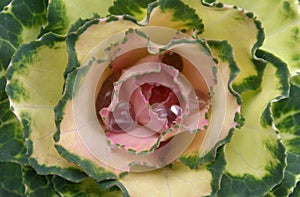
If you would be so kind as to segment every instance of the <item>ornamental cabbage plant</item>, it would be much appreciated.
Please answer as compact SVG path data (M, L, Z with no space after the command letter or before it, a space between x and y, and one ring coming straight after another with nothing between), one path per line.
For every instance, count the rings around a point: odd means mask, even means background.
M300 188L300 24L299 2L294 0L258 1L224 0L220 1L208 0L85 0L2 0L0 7L0 196L203 196L299 196Z

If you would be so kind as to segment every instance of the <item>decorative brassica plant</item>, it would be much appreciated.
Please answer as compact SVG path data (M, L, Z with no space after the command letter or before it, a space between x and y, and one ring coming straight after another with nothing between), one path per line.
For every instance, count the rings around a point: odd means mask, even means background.
M274 1L263 0L259 1L225 0L216 2L211 0L52 0L1 0L0 6L0 196L223 196L300 196L300 130L300 21L299 2L294 0Z

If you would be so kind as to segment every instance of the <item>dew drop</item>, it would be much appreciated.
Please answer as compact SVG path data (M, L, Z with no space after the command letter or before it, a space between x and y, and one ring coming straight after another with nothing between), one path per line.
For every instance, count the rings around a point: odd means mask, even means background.
M159 117L161 118L165 118L169 115L168 114L164 106L160 103L154 103L152 106L153 111L158 114Z
M180 106L176 105L172 105L171 108L170 108L173 113L177 116L181 116L182 112L182 110Z
M174 124L175 120L176 122L177 117L181 116L182 114L182 108L178 105L173 105L169 108L167 108L168 118L168 120L169 126L173 124Z

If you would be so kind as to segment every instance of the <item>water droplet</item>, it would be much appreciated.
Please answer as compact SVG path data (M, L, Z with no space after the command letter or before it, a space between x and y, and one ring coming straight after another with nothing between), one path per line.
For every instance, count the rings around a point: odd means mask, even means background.
M154 103L152 106L153 111L158 114L159 117L161 118L165 118L169 115L168 114L164 106L160 103Z
M130 103L123 101L124 102L119 102L116 106L114 110L111 114L110 119L110 123L112 131L117 132L126 132L130 131L135 128L137 124L135 120L134 119L134 114L133 109Z
M170 108L173 113L177 116L181 116L182 112L182 110L180 106L176 105L172 105L171 108Z

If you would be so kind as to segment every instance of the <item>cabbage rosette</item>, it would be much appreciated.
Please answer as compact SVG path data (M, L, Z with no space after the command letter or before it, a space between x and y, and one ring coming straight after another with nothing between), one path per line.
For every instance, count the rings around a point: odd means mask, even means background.
M68 1L58 0L44 1L25 0L21 2L12 0L0 3L1 12L0 17L0 78L0 108L2 112L0 118L0 195L34 196L213 196L296 196L299 192L300 169L299 138L299 50L299 10L297 1L264 2L258 1L247 2L225 0L221 2L185 0L105 1ZM272 6L273 11L264 12Z
M216 144L222 139L226 138L230 131L238 125L240 106L238 102L238 95L236 98L225 85L229 81L230 75L235 73L231 72L228 64L221 65L224 67L223 73L218 73L218 64L205 41L193 39L191 35L169 28L150 26L120 31L96 44L89 53L85 55L80 66L68 76L66 80L72 80L71 87L66 86L65 96L56 108L56 114L64 114L58 123L59 129L56 146L61 153L70 160L76 161L72 155L87 159L94 165L107 168L117 173L150 171L167 165L181 158L184 162L191 157L196 157L199 161L222 144ZM91 28L100 27L108 22L109 18L101 20L90 26L86 30L79 38ZM80 147L86 147L86 153L82 154L72 149L80 143ZM128 23L122 17L111 23ZM92 169L81 166L86 172ZM192 162L187 167L196 168ZM78 138L70 142L70 136ZM73 117L64 117L71 113ZM226 99L225 104L220 98ZM202 164L210 162L203 160ZM206 148L199 148L202 144ZM77 165L81 165L79 161Z
M185 38L172 39L170 42L165 38L159 38L161 42L169 42L165 45L153 43L142 30L144 29L149 32L161 32L170 38L174 36L180 37L178 32L168 29L152 27L139 30L131 30L117 34L112 37L119 40L115 43L110 43L109 38L103 42L108 45L101 43L94 48L90 59L78 69L75 83L76 87L73 93L72 107L76 128L67 128L78 132L83 142L87 147L97 158L110 166L123 165L124 167L115 167L125 170L134 164L147 164L153 166L160 166L165 165L179 157L192 141L194 134L206 128L208 124L209 89L212 89L215 83L215 77L213 71L215 64L212 58L206 54L206 50L193 40ZM195 84L198 89L194 89L190 83L178 69L184 72L194 71L191 76L195 82L205 76L201 84ZM202 53L203 59L201 64L197 63L198 69L188 61L196 62ZM94 54L102 54L105 50L105 55L102 59L94 56ZM193 56L186 51L198 50ZM180 54L189 56L187 60L182 58ZM61 130L60 138L65 131ZM125 160L120 164L119 159ZM127 153L137 154L134 156ZM175 68L172 64L180 68ZM115 151L113 147L118 147Z

